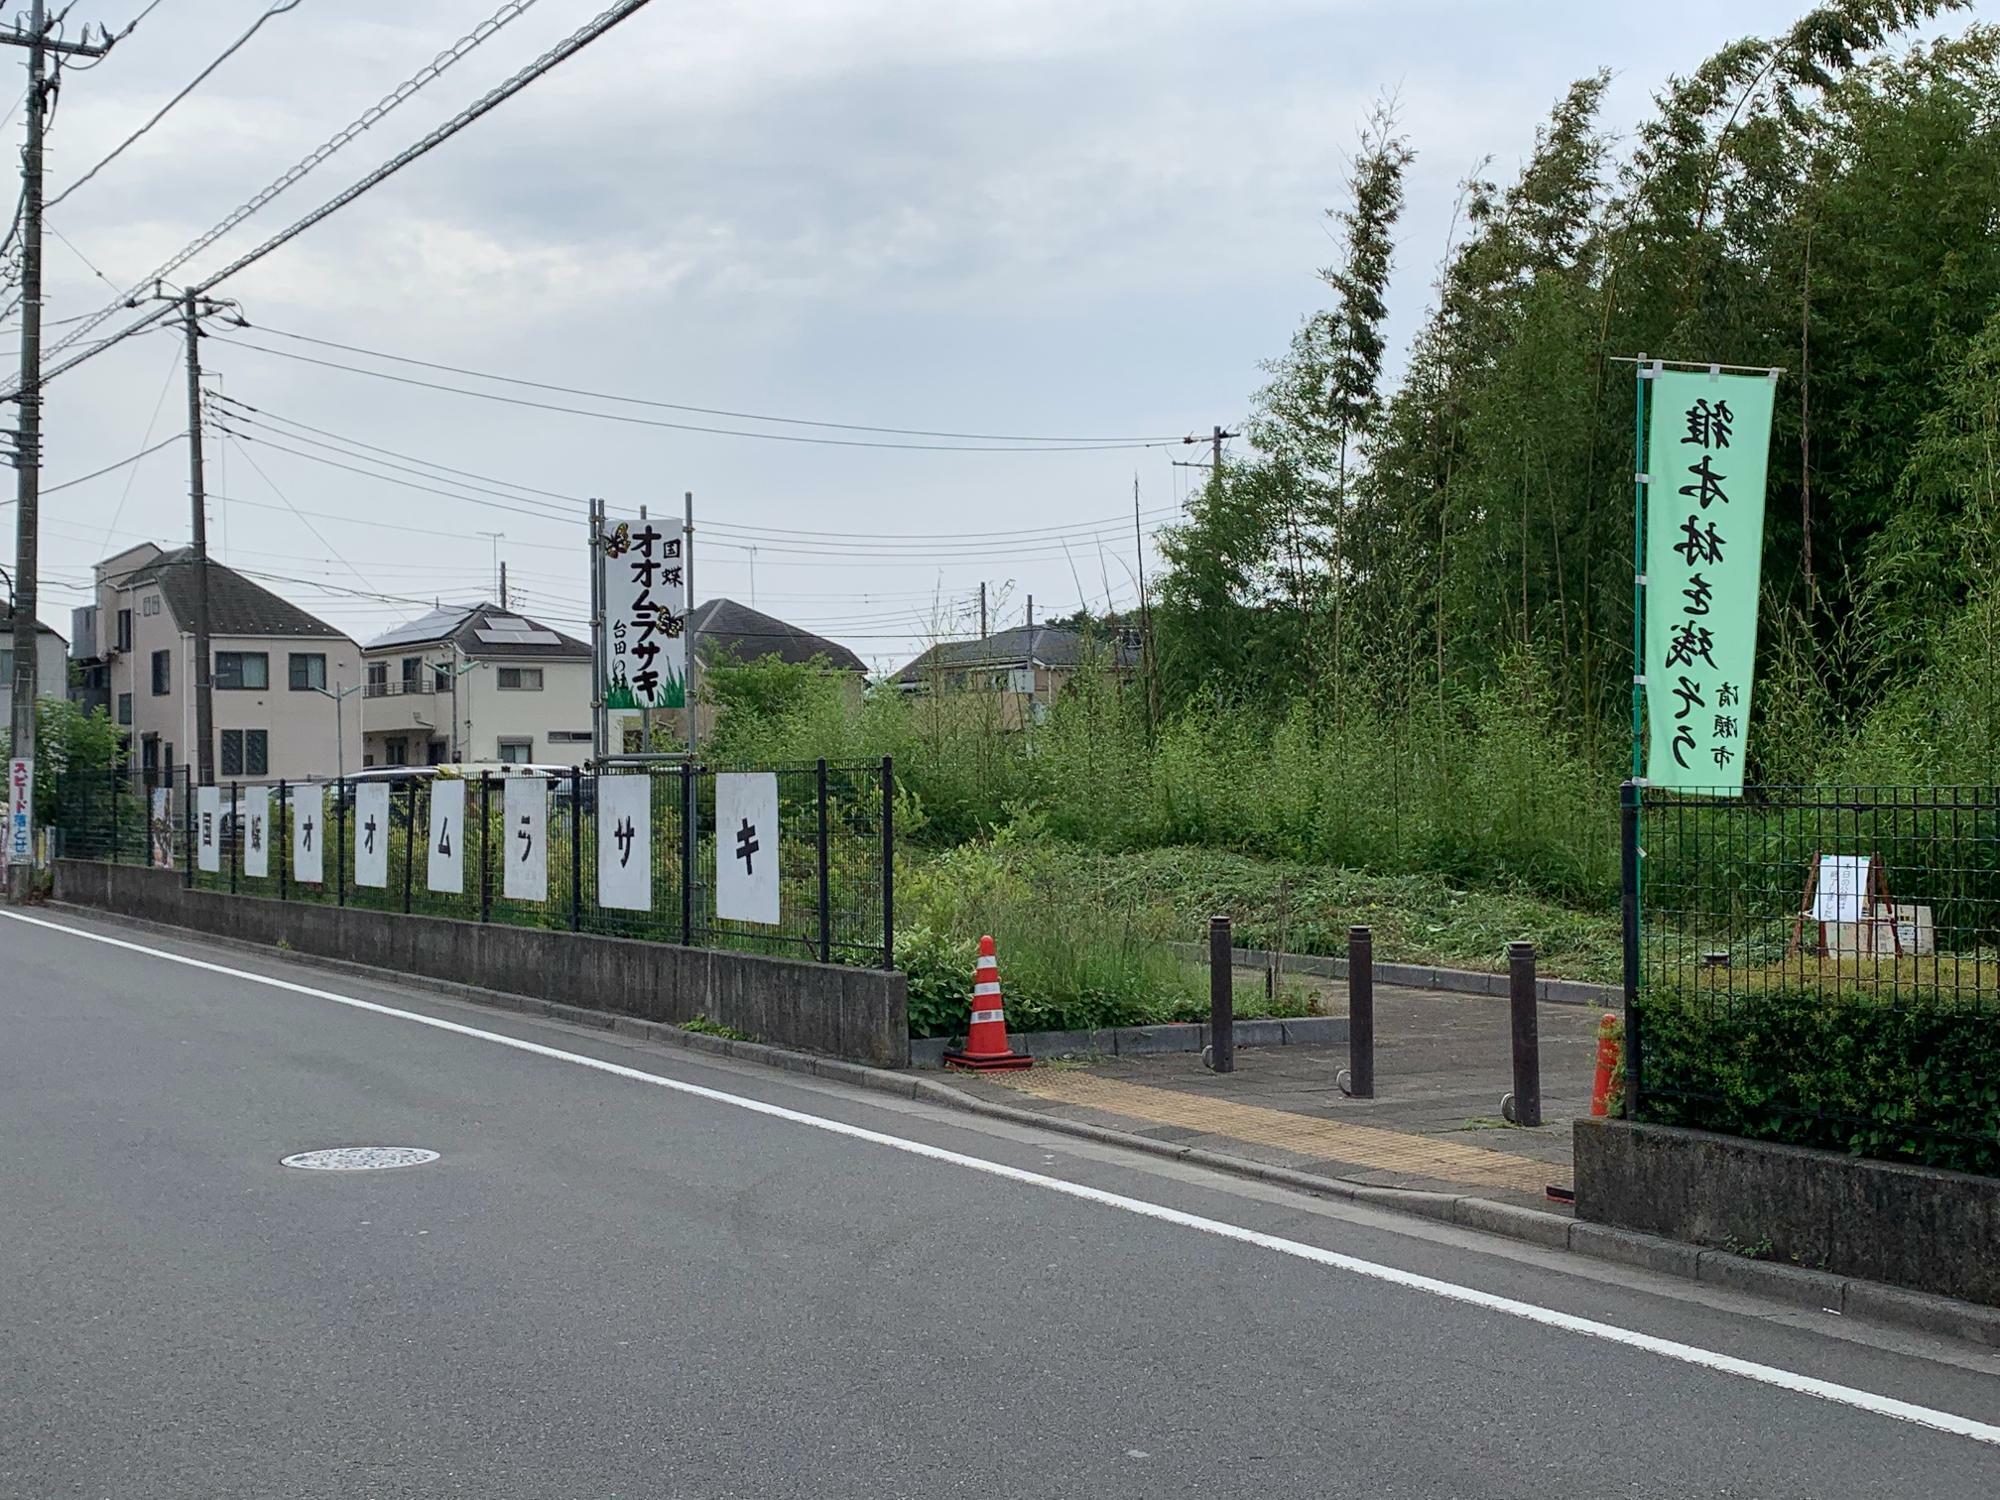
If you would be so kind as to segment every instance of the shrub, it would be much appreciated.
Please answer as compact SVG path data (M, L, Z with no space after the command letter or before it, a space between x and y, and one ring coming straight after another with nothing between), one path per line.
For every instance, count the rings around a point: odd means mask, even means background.
M1647 992L1639 1009L1639 1115L1643 1120L1958 1170L2000 1175L2000 1015L1983 1006L1953 1004L1934 995L1889 992L1870 994L1802 988L1767 988L1747 998L1689 989Z

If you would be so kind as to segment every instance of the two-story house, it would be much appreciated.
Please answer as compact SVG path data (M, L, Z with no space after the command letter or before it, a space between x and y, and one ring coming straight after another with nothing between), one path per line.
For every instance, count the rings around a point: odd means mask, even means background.
M366 643L363 763L370 766L464 762L580 764L592 754L591 647L522 616L484 603L471 606L444 606Z
M62 637L48 626L38 621L36 658L37 692L40 697L61 699L67 697L68 683L67 666L68 648ZM15 660L13 640L14 612L11 605L0 601L0 728L11 724Z
M340 684L360 681L360 648L342 632L213 559L208 565L214 767L218 781L329 778L360 761L360 714L340 711L334 697ZM101 692L126 735L131 762L165 781L177 765L197 763L193 628L195 571L190 548L168 551L148 542L101 561L95 568L97 603L76 615L79 677L87 698Z
M1107 637L1093 638L1069 626L1022 625L976 639L943 642L933 646L897 673L893 681L903 693L955 692L981 695L998 710L1000 727L1013 730L1042 720L1065 686L1093 655L1114 677L1129 677L1141 662L1138 632L1128 627L1115 628Z

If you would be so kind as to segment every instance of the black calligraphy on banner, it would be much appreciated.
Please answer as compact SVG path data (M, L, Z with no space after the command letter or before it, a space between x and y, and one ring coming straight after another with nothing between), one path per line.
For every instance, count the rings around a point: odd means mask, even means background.
M604 623L601 647L605 705L610 708L680 707L684 694L684 653L678 646L686 624L684 539L643 518L607 528L602 538Z

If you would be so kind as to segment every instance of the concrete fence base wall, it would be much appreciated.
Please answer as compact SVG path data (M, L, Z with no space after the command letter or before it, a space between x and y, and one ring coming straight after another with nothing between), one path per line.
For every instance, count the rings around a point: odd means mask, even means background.
M1616 1120L1578 1119L1574 1129L1576 1212L1581 1219L1966 1300L2000 1306L2000 1179L1879 1161L1705 1132Z
M286 944L298 952L672 1024L703 1018L777 1045L802 1048L879 1066L904 1067L909 1061L906 980L900 973L575 933L215 893L187 888L177 872L60 859L54 863L54 895L63 901L258 944Z

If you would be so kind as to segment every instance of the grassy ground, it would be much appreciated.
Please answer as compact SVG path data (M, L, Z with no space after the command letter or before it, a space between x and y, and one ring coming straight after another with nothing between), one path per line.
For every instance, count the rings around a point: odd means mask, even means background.
M1344 956L1350 924L1370 925L1377 959L1498 972L1504 970L1507 942L1523 939L1536 943L1540 972L1556 977L1615 983L1621 970L1620 926L1616 907L1584 912L1524 890L1469 890L1437 876L1373 874L1196 848L1179 848L1112 854L1058 842L1042 841L996 849L1008 867L1050 898L1055 911L1078 901L1128 914L1135 927L1161 939L1202 940L1210 915L1231 916L1238 946Z
M910 975L912 1028L915 1035L943 1035L962 1028L976 940L988 932L996 938L1011 1023L1020 1029L1071 1029L1201 1018L1207 1011L1207 970L1176 956L1168 944L1201 940L1210 915L1230 915L1240 947L1280 947L1295 953L1345 954L1349 925L1369 924L1379 959L1499 971L1509 940L1534 940L1546 975L1603 981L1615 980L1621 960L1616 912L1579 912L1526 892L1465 891L1437 877L1373 875L1199 849L1176 849L1110 854L1042 837L966 844L939 853L903 852L898 868L898 966ZM1237 985L1238 1015L1309 1013L1313 997L1292 987L1267 1003L1261 981Z

